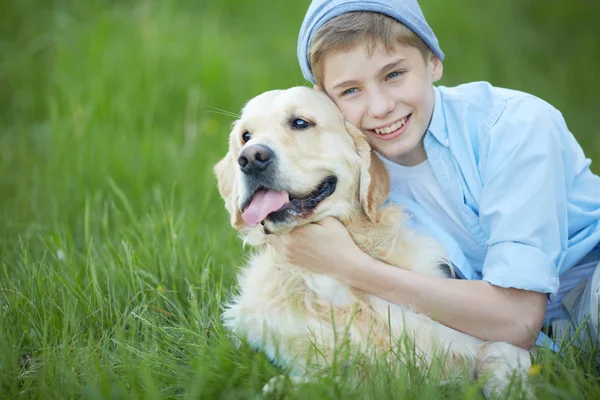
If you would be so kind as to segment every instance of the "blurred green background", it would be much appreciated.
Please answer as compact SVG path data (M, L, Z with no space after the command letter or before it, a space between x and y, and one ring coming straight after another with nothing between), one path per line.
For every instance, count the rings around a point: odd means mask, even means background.
M215 345L220 339L219 306L232 290L236 266L243 262L241 246L229 224L212 175L212 165L225 154L229 127L245 101L263 91L305 84L296 62L296 36L309 1L181 0L145 1L4 0L0 5L0 351L0 397L11 398L24 391L32 396L117 397L148 393L175 395L182 393L234 396L239 387L259 387L274 370L261 358L249 367L250 354ZM443 86L478 80L535 94L559 108L588 156L596 161L591 169L600 174L600 128L595 119L600 109L600 2L593 0L506 0L498 2L474 0L425 0L420 3L446 54ZM260 377L248 384L248 376Z
M5 226L22 226L11 233L22 233L24 225L34 220L41 225L62 222L76 223L77 205L89 192L106 185L107 175L121 183L135 201L142 201L156 184L169 185L176 180L191 202L214 189L209 183L210 167L224 152L228 130L233 118L219 113L217 109L237 113L246 100L266 90L306 84L296 63L296 36L309 1L178 0L154 1L46 1L25 0L3 2L0 14L0 105L1 152L0 205ZM597 160L600 155L600 129L594 119L599 110L600 3L592 0L511 0L499 2L426 0L420 3L446 54L444 79L439 83L447 86L483 79L497 85L526 91L541 97L560 109L589 157ZM600 173L598 162L591 167Z

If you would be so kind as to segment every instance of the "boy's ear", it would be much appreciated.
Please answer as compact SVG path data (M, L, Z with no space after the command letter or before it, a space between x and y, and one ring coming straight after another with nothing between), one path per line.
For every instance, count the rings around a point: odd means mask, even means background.
M389 177L386 168L375 152L371 149L363 133L347 121L344 121L346 130L353 139L358 154L362 161L360 173L359 195L361 207L371 222L377 223L380 217L379 208L384 202L389 195L390 187Z
M432 66L432 77L433 82L439 81L441 78L443 74L443 64L442 62L435 54L431 53L430 60L430 62Z
M230 215L230 223L234 228L239 229L243 223L241 216L241 211L237 208L238 191L235 171L237 168L237 163L230 151L229 150L225 157L222 159L214 166L213 171L217 178L219 193L225 202L225 206Z
M314 86L313 84L313 88L318 91L322 91L320 87L321 86L319 86L315 84Z

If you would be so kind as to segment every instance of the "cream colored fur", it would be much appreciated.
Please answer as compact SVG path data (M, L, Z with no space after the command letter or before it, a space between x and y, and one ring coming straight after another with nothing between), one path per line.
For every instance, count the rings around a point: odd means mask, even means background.
M228 155L214 168L233 225L245 242L256 248L238 276L239 292L225 307L223 315L224 325L239 338L262 350L273 360L297 377L308 378L333 362L334 352L346 343L350 345L350 355L362 354L366 372L369 362L385 357L390 360L407 357L426 365L441 357L445 378L450 379L465 373L472 378L485 375L490 378L485 387L486 394L498 393L506 387L513 372L524 377L530 364L529 355L526 351L506 343L487 343L438 323L431 318L343 284L333 279L286 263L268 243L262 226L251 228L243 223L239 207L245 195L244 177L235 161L244 145L240 138L244 131L252 134L251 142L269 146L277 154L278 180L292 194L307 194L327 175L336 174L338 181L335 193L321 203L313 214L275 225L266 220L265 225L273 234L284 234L297 226L333 216L343 223L358 246L367 254L390 265L428 275L448 277L441 265L448 263L443 248L434 240L405 228L407 216L399 206L382 205L389 191L389 181L382 163L370 149L361 132L345 122L335 105L322 93L306 88L294 88L284 91L267 92L250 101L232 130ZM288 122L294 118L303 118L315 124L310 131L293 131ZM407 338L414 344L418 357L403 353L398 343Z

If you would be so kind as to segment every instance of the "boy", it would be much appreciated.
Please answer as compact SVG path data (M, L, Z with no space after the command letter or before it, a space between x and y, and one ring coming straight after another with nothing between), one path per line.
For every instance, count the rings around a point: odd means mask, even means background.
M299 35L298 58L305 77L334 101L348 121L363 131L374 149L381 155L391 176L391 201L404 205L413 218L415 228L437 237L444 245L460 279L446 280L423 276L384 264L361 253L341 224L332 218L297 229L285 236L268 238L295 264L328 275L357 288L431 316L450 327L485 340L504 341L529 349L537 336L539 345L546 336L539 333L543 324L551 327L554 341L560 340L570 319L580 325L587 314L593 341L597 340L598 293L600 285L600 178L589 171L589 163L558 111L539 98L520 92L497 88L481 81L452 88L432 86L442 76L444 55L416 0L314 0L307 12Z

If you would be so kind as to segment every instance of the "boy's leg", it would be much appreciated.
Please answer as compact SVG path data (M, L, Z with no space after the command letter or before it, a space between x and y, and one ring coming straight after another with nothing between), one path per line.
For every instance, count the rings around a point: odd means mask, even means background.
M569 313L572 320L569 329L569 335L572 339L576 330L580 329L574 343L579 347L585 349L590 349L599 344L598 340L599 332L599 322L600 316L599 312L600 294L600 263L598 263L592 276L588 279L583 281L564 297L562 301L563 305ZM597 357L596 363L600 366L600 357Z
M600 262L596 267L591 279L589 279L581 298L575 309L575 315L577 326L581 325L587 318L587 326L589 330L589 334L593 344L598 344L599 312L600 290Z

